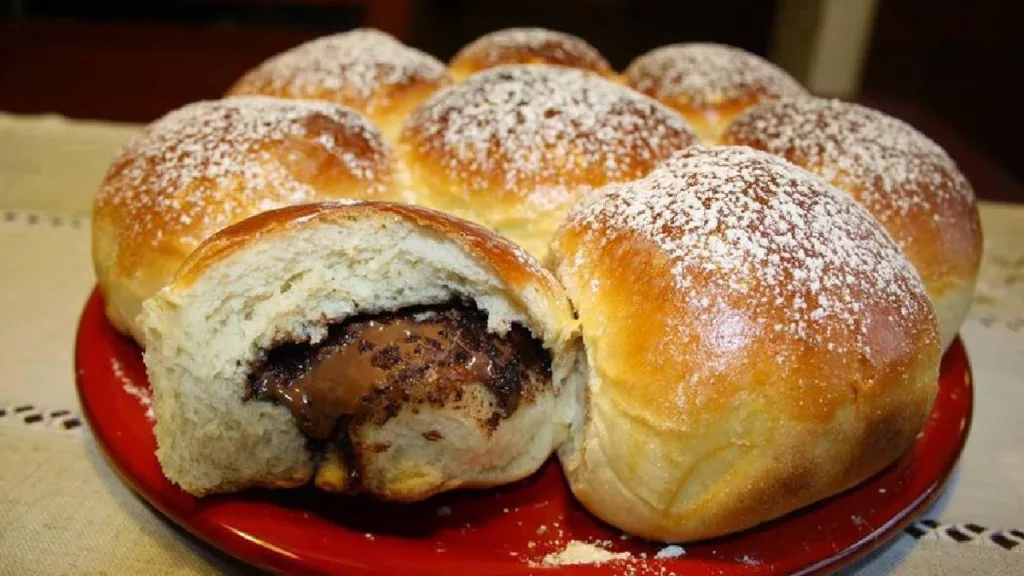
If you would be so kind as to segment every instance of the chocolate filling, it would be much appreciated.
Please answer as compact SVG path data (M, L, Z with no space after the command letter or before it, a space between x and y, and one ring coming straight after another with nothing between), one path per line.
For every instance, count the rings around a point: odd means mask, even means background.
M488 332L486 314L469 303L455 302L441 305L409 307L390 313L357 316L330 326L327 337L315 344L301 343L283 344L272 349L249 377L245 400L274 400L290 409L303 433L316 440L331 438L342 419L354 417L382 425L410 403L439 406L461 400L464 386L479 383L492 392L498 409L481 423L491 429L514 412L533 382L550 382L550 357L524 326L514 325L504 336Z

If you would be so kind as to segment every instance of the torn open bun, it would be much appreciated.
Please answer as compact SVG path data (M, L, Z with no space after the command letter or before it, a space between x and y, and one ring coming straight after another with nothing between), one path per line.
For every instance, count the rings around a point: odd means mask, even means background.
M167 477L192 494L207 494L257 486L288 487L314 482L325 490L370 493L388 500L411 501L457 487L487 487L520 479L535 471L566 437L573 414L574 390L580 377L577 361L578 339L570 305L558 283L521 249L480 227L428 209L385 203L325 203L291 207L262 214L225 229L203 244L184 264L171 284L145 303L142 318L148 344L145 359L153 390L159 460Z

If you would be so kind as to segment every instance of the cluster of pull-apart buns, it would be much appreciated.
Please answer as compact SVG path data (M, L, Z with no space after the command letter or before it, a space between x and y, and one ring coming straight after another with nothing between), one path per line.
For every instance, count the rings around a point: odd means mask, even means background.
M736 47L681 43L651 51L618 75L592 46L573 36L539 29L512 29L489 34L467 46L447 65L378 31L357 30L312 41L262 63L236 82L225 99L189 104L152 123L120 151L100 188L94 212L94 261L111 323L143 346L154 397L159 460L167 477L191 494L314 483L321 489L407 502L456 488L494 486L526 477L556 451L574 493L596 516L628 532L652 539L686 541L739 531L852 487L897 459L922 431L935 397L940 360L969 308L982 248L972 188L942 149L908 125L860 105L814 98L779 68Z

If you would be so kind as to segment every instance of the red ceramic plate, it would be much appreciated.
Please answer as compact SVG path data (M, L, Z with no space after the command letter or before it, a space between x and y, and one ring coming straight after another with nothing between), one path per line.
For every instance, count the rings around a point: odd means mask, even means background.
M613 551L630 553L633 558L596 565L556 566L549 570L565 574L668 574L705 575L819 573L848 564L896 534L937 497L967 438L972 409L970 368L962 345L958 340L944 357L938 399L928 424L911 451L897 463L852 490L765 525L737 535L685 546L685 555L669 559L652 558L663 546L630 539L592 518L574 502L554 461L526 481L498 490L450 494L416 505L389 505L366 498L325 495L311 490L253 491L196 500L166 481L155 458L152 424L137 396L149 389L139 348L111 328L103 314L102 298L96 291L87 303L79 328L76 351L78 393L94 436L121 477L158 510L200 538L242 560L274 571L302 574L523 574L549 571L540 565L545 555L562 549L572 540L596 542Z

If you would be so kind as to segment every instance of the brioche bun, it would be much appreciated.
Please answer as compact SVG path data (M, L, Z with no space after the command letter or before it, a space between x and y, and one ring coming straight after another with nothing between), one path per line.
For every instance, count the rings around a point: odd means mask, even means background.
M558 453L574 494L592 513L628 533L651 539L680 542L714 537L746 529L852 487L892 462L911 445L927 419L936 391L940 354L935 316L918 276L879 224L860 206L819 178L776 157L744 147L689 148L639 181L606 187L574 208L552 242L552 265L578 311L588 364L588 379L570 441Z
M172 112L147 127L118 153L98 190L93 213L92 252L96 275L105 298L107 315L115 327L144 344L136 319L143 301L167 283L185 258L204 240L223 227L253 214L280 206L323 199L389 197L393 183L394 157L376 129L356 112L333 104L248 97L194 103Z
M944 351L954 339L970 308L981 261L983 245L979 216L972 188L950 157L936 144L906 123L860 105L833 100L802 99L767 103L750 110L735 120L723 137L725 143L751 146L777 155L820 175L863 205L885 228L902 249L921 277L935 308L939 323L941 345Z
M200 495L258 486L286 487L315 482L350 492L367 492L387 500L412 501L458 487L487 487L518 480L534 472L566 438L581 374L578 364L578 335L570 304L555 279L519 248L485 229L437 212L401 204L372 203L312 203L263 213L219 232L192 254L169 285L145 303L146 367L152 386L159 460L167 477L189 493ZM377 412L355 414L339 422L334 439L349 446L350 460L343 466L314 449L285 405L246 397L248 376L281 345L314 344L326 337L330 327L357 315L387 312L415 306L445 303L453 298L470 301L487 314L487 330L499 335L523 326L550 356L549 378L527 382L515 407L502 410L494 393L480 382L465 385L454 395L413 394L412 388L390 391L403 401ZM408 384L430 388L431 380ZM370 390L361 402L370 402L376 391Z
M514 240L537 257L543 257L551 235L568 209L587 191L611 182L627 181L642 176L673 152L693 143L696 138L679 115L650 98L589 73L562 67L535 65L500 67L480 73L435 95L410 116L399 140L399 153L409 174L410 202L449 212L484 225Z
M761 102L784 98L795 98L807 96L805 89L787 73L767 60L736 47L709 43L688 43L670 45L655 49L635 59L623 74L629 86L661 101L682 114L706 143L717 143L721 133L733 118L748 108Z
M368 116L389 140L395 139L404 119L412 109L438 89L451 83L450 75L442 62L419 50L405 45L386 33L371 29L358 29L316 39L268 59L248 72L229 89L228 95L263 95L285 98L323 100L350 107Z
M504 65L544 64L562 66L588 71L607 77L612 77L616 74L602 55L592 46L581 38L561 32L540 28L508 28L486 34L461 49L449 63L449 68L457 82L477 72Z

